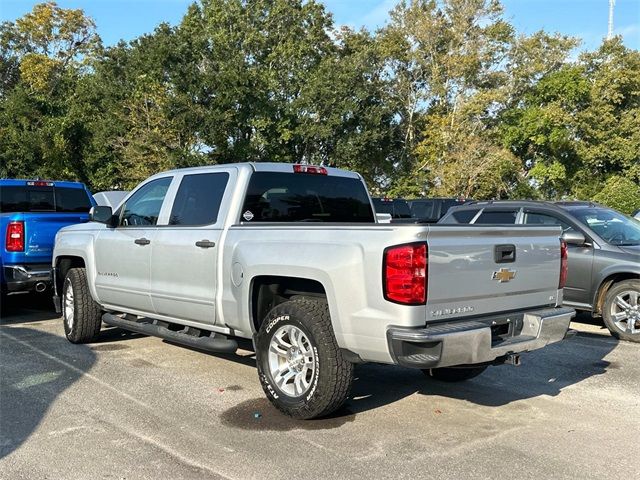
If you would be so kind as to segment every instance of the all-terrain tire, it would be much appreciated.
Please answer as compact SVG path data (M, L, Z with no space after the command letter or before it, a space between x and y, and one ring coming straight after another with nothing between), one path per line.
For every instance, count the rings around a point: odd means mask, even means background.
M337 410L348 398L353 380L353 364L345 359L336 342L330 317L328 306L325 300L306 297L297 297L274 307L267 315L262 323L256 338L256 355L259 378L264 392L273 405L285 414L297 419L309 419L325 416ZM297 343L286 336L288 331L294 332L298 329L298 338L302 338L309 356L303 357L309 366L308 387L298 395L285 392L284 388L293 388L284 383L281 388L274 377L273 364L281 358L274 352L270 358L270 350L274 345L276 335L282 335L284 345ZM286 351L287 347L277 346ZM289 368L285 362L283 369ZM293 346L288 352L296 350Z
M449 368L447 367L441 368L427 369L423 370L423 373L428 376L444 382L458 382L468 380L478 376L486 370L488 366L480 366L476 367Z
M102 311L100 305L94 301L90 293L85 268L73 268L68 271L63 284L62 291L62 310L64 327L66 338L73 343L88 343L95 339L100 332Z
M619 282L613 285L609 290L606 295L602 310L603 321L613 336L619 339L634 342L640 342L640 280L631 279ZM630 312L625 320L619 321L616 325L615 313L625 313L626 310ZM626 309L623 308L617 303L617 299L622 300L632 308ZM635 322L633 330L629 329L629 322Z

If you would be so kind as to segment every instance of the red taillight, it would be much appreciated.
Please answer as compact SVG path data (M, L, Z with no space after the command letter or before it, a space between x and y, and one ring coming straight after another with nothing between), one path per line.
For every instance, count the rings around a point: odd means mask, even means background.
M565 287L566 283L568 268L568 252L567 245L565 241L561 239L560 241L561 247L561 266L560 273L558 289L562 289Z
M8 252L20 252L24 251L24 223L21 221L13 221L8 224L6 232L6 247L5 247Z
M315 174L326 175L329 173L325 167L319 166L308 165L300 164L294 164L293 167L294 173L302 173Z
M393 302L410 305L424 304L426 300L427 280L427 247L425 243L391 247L385 250L383 266L384 294L385 299Z

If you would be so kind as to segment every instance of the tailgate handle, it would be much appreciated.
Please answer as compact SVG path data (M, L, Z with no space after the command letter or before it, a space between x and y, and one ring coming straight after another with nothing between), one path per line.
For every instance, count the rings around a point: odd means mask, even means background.
M496 263L511 263L515 262L516 258L516 250L515 245L509 244L503 245L496 245L494 251L494 259Z

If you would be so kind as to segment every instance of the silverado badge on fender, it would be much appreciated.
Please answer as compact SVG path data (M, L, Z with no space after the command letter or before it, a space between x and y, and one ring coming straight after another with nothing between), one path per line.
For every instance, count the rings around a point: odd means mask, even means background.
M512 271L505 268L501 268L501 269L492 273L492 279L497 280L501 283L509 282L511 280L516 276L516 270Z

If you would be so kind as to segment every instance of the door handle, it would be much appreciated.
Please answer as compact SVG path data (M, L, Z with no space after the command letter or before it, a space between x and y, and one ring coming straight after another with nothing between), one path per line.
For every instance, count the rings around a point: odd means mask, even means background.
M139 245L147 245L151 243L151 241L143 237L144 238L135 239L134 242L135 243Z
M207 240L196 241L195 244L196 246L202 248L210 248L215 247L215 242L214 242Z

